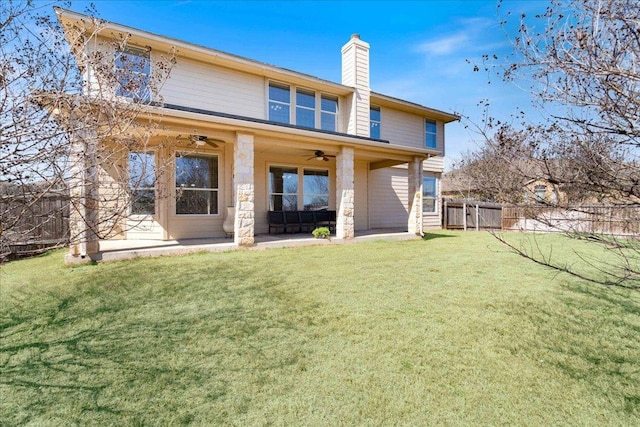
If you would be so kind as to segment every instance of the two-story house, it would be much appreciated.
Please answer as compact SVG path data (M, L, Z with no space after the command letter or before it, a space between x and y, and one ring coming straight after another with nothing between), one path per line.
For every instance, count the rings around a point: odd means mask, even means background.
M179 239L224 236L223 226L228 211L233 216L234 242L240 246L253 244L255 235L268 233L267 211L322 209L336 210L336 239L352 239L359 231L381 228L399 228L421 235L424 228L440 228L439 179L444 168L445 124L459 120L459 116L371 91L369 81L369 45L354 34L342 48L342 83L337 83L215 50L113 23L103 22L99 31L93 30L91 43L74 44L72 31L90 27L92 18L67 10L55 9L71 44L84 49L103 50L105 58L112 58L115 68L124 57L136 60L135 73L153 76L154 58L172 53L176 59L169 76L158 92L150 94L145 120L159 122L155 135L138 149L133 145L128 160L129 179L140 178L135 168L141 164L151 164L144 174L163 172L148 186L137 192L146 196L146 201L130 205L129 226L123 224L112 237L123 239ZM72 256L89 256L99 250L97 239L89 231L77 233L71 249ZM75 52L88 91L98 83L100 71L82 63L83 52ZM100 216L100 202L86 205L90 211L72 218L72 228ZM108 41L117 34L127 34L127 47L118 51ZM117 176L128 176L126 172L118 174L102 173L97 188L98 193ZM168 138L178 142L169 148L161 142ZM122 95L122 102L125 106L129 99Z

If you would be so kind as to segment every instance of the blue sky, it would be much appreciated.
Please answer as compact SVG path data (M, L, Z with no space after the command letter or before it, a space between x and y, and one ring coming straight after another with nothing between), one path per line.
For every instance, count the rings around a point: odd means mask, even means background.
M508 86L494 79L488 85L486 72L473 72L473 67L466 60L478 63L484 53L503 55L511 50L505 29L500 26L496 0L439 1L117 1L94 1L101 18L140 29L168 36L338 82L341 78L341 46L348 41L352 33L359 33L362 39L370 44L370 69L372 90L442 110L469 116L475 123L481 120L481 110L476 106L481 99L490 99L492 115L505 118L517 109L526 109L530 102L526 93L514 86ZM463 123L451 123L446 128L448 165L465 150L473 147L476 136L465 129ZM528 13L544 10L548 2L533 0L525 1L505 0L502 9L510 10L517 16L524 11ZM72 9L83 13L84 2L73 2Z

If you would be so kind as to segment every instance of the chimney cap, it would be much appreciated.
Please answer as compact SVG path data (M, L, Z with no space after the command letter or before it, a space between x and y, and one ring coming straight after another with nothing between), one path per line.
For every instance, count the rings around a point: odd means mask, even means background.
M360 39L360 34L356 33L354 33L351 35L351 39Z

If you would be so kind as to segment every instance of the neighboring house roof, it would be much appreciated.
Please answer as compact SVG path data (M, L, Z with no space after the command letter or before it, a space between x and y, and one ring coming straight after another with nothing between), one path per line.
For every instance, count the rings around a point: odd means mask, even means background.
M461 168L443 174L441 178L441 192L444 194L466 194L473 193L476 189L475 182L468 174L466 168Z
M103 27L97 32L103 35L110 32L115 32L129 35L132 43L138 41L149 47L162 50L167 50L173 47L177 49L175 53L204 62L269 78L326 90L338 95L348 95L355 92L354 88L307 74L291 70L200 45L145 31L93 17L58 7L53 7L61 23L70 25L81 22L91 28L95 19ZM460 120L460 116L371 91L371 99L372 103L422 115L428 116L446 123ZM68 40L71 46L75 46L72 40ZM70 35L65 31L67 38Z

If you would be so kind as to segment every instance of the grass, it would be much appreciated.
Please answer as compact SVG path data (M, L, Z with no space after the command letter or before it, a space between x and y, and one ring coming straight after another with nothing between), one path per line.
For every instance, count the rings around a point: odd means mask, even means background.
M515 424L640 425L640 293L586 284L565 274L559 274L514 255L487 234L440 232L421 241L381 242L260 251L244 251L138 260L68 268L62 265L62 252L6 264L0 271L0 424L75 425L336 425ZM557 235L538 238L539 247L552 247L572 263L571 250L582 243L568 241Z

